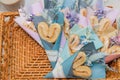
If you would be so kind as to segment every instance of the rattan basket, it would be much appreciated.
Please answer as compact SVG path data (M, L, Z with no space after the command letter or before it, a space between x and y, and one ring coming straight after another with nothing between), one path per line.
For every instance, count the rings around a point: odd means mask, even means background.
M43 80L43 76L45 75L52 70L51 67L50 63L44 50L44 49L25 32L24 31L24 30L19 27L14 21L15 16L18 16L18 12L5 12L0 14L0 49L0 79L3 80ZM116 80L120 79L120 73L116 73L109 71L107 71L107 79L110 80ZM120 72L120 60L119 58L116 62L112 62L111 65L112 66ZM67 79L62 79L65 80ZM75 80L77 79L72 79Z

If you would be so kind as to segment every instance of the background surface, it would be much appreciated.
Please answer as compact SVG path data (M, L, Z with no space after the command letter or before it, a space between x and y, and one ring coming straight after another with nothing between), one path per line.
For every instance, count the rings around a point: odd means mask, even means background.
M103 0L105 1L105 5L111 5L116 8L119 8L120 10L120 0ZM25 6L28 6L35 2L40 1L38 0L24 0L25 2ZM6 9L0 2L0 12L11 11L11 10Z
M40 1L38 0L24 0L25 6L29 6L35 2ZM10 10L6 9L0 2L0 12L1 12L12 11Z

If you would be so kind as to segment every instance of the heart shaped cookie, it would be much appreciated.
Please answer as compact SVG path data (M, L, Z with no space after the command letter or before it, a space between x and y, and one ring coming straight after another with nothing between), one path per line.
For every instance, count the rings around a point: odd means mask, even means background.
M77 67L82 65L82 63L83 65L86 60L86 56L84 52L80 52L77 56L74 61L73 68L73 69L77 68Z
M103 31L109 28L110 26L110 20L106 18L104 18L100 21L99 25L100 25L99 31Z
M67 38L69 37L70 26L69 28L70 25L69 22L65 17L65 23L63 29L66 39Z
M96 26L94 25L98 25L98 18L95 16L90 16L90 22L93 28L94 27Z
M107 50L107 53L111 54L114 53L120 52L120 46L115 45L111 47Z
M85 17L87 17L87 9L84 8L80 10L80 14Z
M103 47L101 49L102 52L105 52L108 48L110 44L110 40L109 37L103 36L99 39L103 42Z
M91 75L91 71L89 67L87 66L79 66L79 67L74 70L73 69L73 74L78 77L85 78L89 78Z
M73 54L77 51L76 49L78 45L79 47L80 40L78 35L73 34L73 36L72 34L69 38L69 49L72 55Z
M90 77L92 73L90 68L87 66L82 65L85 63L86 59L86 54L84 52L80 52L75 59L73 63L73 75L78 77L85 78L89 78Z
M40 36L42 39L51 43L54 43L57 39L61 31L61 28L59 24L55 23L54 23L49 26L48 25L48 24L44 22L40 22L38 25L38 32Z

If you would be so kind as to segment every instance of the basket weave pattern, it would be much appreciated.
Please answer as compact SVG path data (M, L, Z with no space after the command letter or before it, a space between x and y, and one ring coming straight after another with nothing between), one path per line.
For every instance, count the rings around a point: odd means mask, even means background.
M18 15L16 14L18 13L4 13L1 18L1 24L2 24L0 28L2 35L0 38L3 44L1 53L0 54L0 61L2 62L1 69L2 74L1 78L4 80L14 80L18 79L23 80L23 79L38 80L40 79L51 70L50 62L48 61L47 57L43 48L38 44L26 33L17 25L15 24L14 20L14 16ZM5 18L9 18L8 17L10 18L6 21L5 22Z
M14 22L14 17L18 15L18 13L16 12L8 12L0 14L0 48L0 79L3 80L41 80L45 74L46 74L52 70L50 64L50 63L44 50L39 44L35 41L22 29ZM117 80L120 79L120 63L120 59L116 60L118 61L112 63L111 66L118 70L119 72L119 73L114 73L110 71L107 71L107 78L108 80L115 79ZM7 21L6 19L7 17ZM63 80L65 80L64 78Z

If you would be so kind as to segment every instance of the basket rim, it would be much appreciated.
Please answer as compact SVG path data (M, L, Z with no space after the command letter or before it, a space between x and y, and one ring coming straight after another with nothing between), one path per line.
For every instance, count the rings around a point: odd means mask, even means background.
M18 16L19 14L19 12L17 11L15 12L0 12L0 16L12 16L10 15Z

